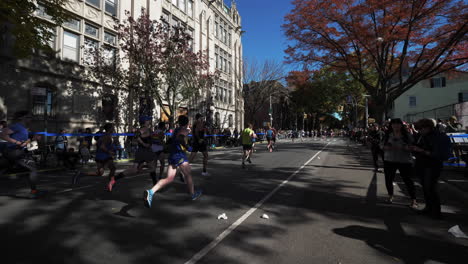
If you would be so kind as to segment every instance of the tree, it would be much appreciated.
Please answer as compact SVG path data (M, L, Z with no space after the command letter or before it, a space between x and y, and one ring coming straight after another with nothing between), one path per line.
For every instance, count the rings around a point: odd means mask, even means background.
M103 99L103 102L110 101L111 105L102 105L102 109L96 108L95 115L101 123L108 121L112 121L117 125L115 126L120 128L121 120L125 120L127 127L133 124L135 115L133 113L136 98L131 96L133 93L129 93L130 85L130 72L124 68L124 63L119 53L115 48L108 46L97 46L97 43L92 42L84 45L84 55L83 62L86 67L85 74L86 78L99 84L97 88L94 83L89 83L82 89L82 93L92 94L97 93L99 98ZM125 117L123 109L127 109ZM71 91L74 93L78 91Z
M169 122L173 125L179 107L190 99L201 94L207 94L206 90L210 89L213 85L216 74L210 72L208 60L205 52L193 52L191 36L187 33L185 28L181 27L168 28L165 24L150 19L148 14L143 10L141 16L137 19L128 16L126 23L119 26L119 36L122 42L121 46L129 62L130 76L134 76L137 81L131 81L129 85L140 85L141 89L136 90L148 101L153 97L161 107L165 115L169 117Z
M0 37L3 43L0 46L7 49L7 53L12 51L16 57L22 58L32 54L33 50L43 50L52 51L48 44L55 34L55 27L62 24L69 16L63 6L69 0L44 0L40 1L24 0L2 0L0 3ZM44 13L52 22L51 23L44 19L36 16L36 12Z
M312 118L314 123L322 116L330 116L338 112L338 108L346 103L346 97L349 96L356 98L357 103L362 103L364 91L363 86L349 75L344 72L338 71L333 71L331 67L325 67L317 71L302 70L304 71L292 71L287 78L288 84L293 87L292 98L293 104L297 114L301 115L305 113Z
M417 83L441 73L453 70L465 71L468 60L467 16L468 6L465 1L451 0L334 0L327 1L311 0L295 0L293 3L295 7L286 17L287 23L283 26L288 37L293 43L287 50L289 61L322 66L326 65L346 71L366 88L380 107L379 112L386 115L388 104ZM369 78L368 71L376 71L377 79Z
M270 96L275 100L279 97L287 93L281 81L283 81L286 75L283 64L275 61L269 60L266 61L261 64L254 60L246 60L245 58L243 68L244 88L243 86L244 108L247 117L251 118L270 101ZM247 120L247 122L251 121L253 120Z

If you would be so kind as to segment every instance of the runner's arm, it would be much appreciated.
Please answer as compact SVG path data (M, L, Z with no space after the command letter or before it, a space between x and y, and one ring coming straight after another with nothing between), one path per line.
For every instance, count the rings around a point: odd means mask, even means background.
M26 142L17 141L9 136L15 132L10 129L11 128L4 128L0 134L0 138L10 143L20 146L24 145Z

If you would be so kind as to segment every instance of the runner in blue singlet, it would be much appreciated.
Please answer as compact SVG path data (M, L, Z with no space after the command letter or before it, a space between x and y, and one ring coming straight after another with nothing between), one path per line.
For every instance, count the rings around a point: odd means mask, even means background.
M144 202L147 207L151 207L154 194L174 180L178 168L180 168L185 177L185 181L192 200L195 200L201 196L202 192L199 190L195 191L191 173L191 167L185 152L190 150L187 143L189 131L187 128L188 122L188 117L184 116L179 116L178 120L179 126L173 133L171 142L169 148L169 156L168 160L169 164L168 168L167 177L158 181L158 183L148 190L144 191Z

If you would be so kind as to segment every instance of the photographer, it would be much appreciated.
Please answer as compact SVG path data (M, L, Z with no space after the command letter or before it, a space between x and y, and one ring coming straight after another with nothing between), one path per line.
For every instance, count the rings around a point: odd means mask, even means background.
M6 128L4 128L0 134L0 139L1 139L7 142L4 150L2 159L7 162L8 165L13 164L17 165L28 170L29 174L28 180L30 185L31 193L31 198L37 198L45 193L45 192L37 190L37 173L34 161L26 156L26 147L29 142L29 133L27 128L32 118L32 117L28 111L19 111L14 114L14 119L19 122L13 124Z

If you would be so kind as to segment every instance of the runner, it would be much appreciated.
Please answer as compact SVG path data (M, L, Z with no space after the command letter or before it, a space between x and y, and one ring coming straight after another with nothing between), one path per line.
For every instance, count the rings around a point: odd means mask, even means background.
M169 164L166 178L162 179L150 189L146 190L143 197L145 206L151 209L154 194L174 180L178 167L183 172L190 196L192 200L198 199L203 193L199 190L195 191L191 173L191 168L185 151L189 149L187 144L189 132L187 128L188 122L188 117L180 115L178 119L179 126L173 133L171 143L169 147L169 155L168 160Z
M267 148L269 151L270 152L274 151L273 150L273 138L274 132L271 126L269 125L267 130L266 132L267 144L268 142Z
M242 165L243 168L245 168L245 161L247 161L252 164L251 159L251 158L254 142L253 140L257 137L253 129L253 124L249 123L247 128L246 128L241 132L241 136L243 148Z
M277 131L274 127L271 127L272 131L273 129L272 142L272 149L275 150L276 148L276 140L278 132Z
M152 118L147 116L140 117L141 130L140 128L138 135L136 135L138 143L138 148L135 154L134 164L131 168L119 173L115 178L116 181L129 175L136 174L141 171L141 169L144 163L147 163L150 172L150 176L154 184L157 182L156 174L154 166L155 156L151 148L152 146L152 139L151 122ZM112 192L113 186L116 182L111 180L108 185L108 190Z
M163 175L165 166L165 152L164 154L165 146L165 122L159 122L159 123L152 135L152 150L155 154L155 159L154 164L155 172L156 174L157 164L158 160L160 163L160 173L158 178L157 174L155 178L156 180L155 182L153 179L153 185L155 185L159 179L161 179Z
M202 119L202 115L198 112L195 117L196 121L194 125L193 126L192 134L193 136L192 140L193 140L192 146L193 148L191 154L189 158L189 163L192 164L194 159L195 159L197 152L201 152L203 155L203 167L202 176L208 176L207 169L208 158L207 141L205 140L206 126Z
M96 144L96 150L95 159L97 167L96 172L92 173L83 173L80 171L76 172L72 179L72 186L77 184L80 178L84 176L95 176L100 177L104 174L106 166L110 170L109 174L109 185L111 185L110 183L113 182L115 183L115 177L114 177L116 169L114 162L114 153L112 136L113 130L113 124L108 123L101 129L102 133L98 140ZM107 188L111 190L112 186Z
M0 164L0 167L7 167L14 164L26 169L29 171L28 179L30 187L30 197L34 199L38 198L46 193L45 191L39 191L37 188L37 172L35 162L27 155L25 149L29 141L29 133L27 128L32 118L32 117L28 111L20 111L14 114L14 119L19 121L3 129L0 134L0 139L6 141L1 159L0 163L6 163L4 164Z

